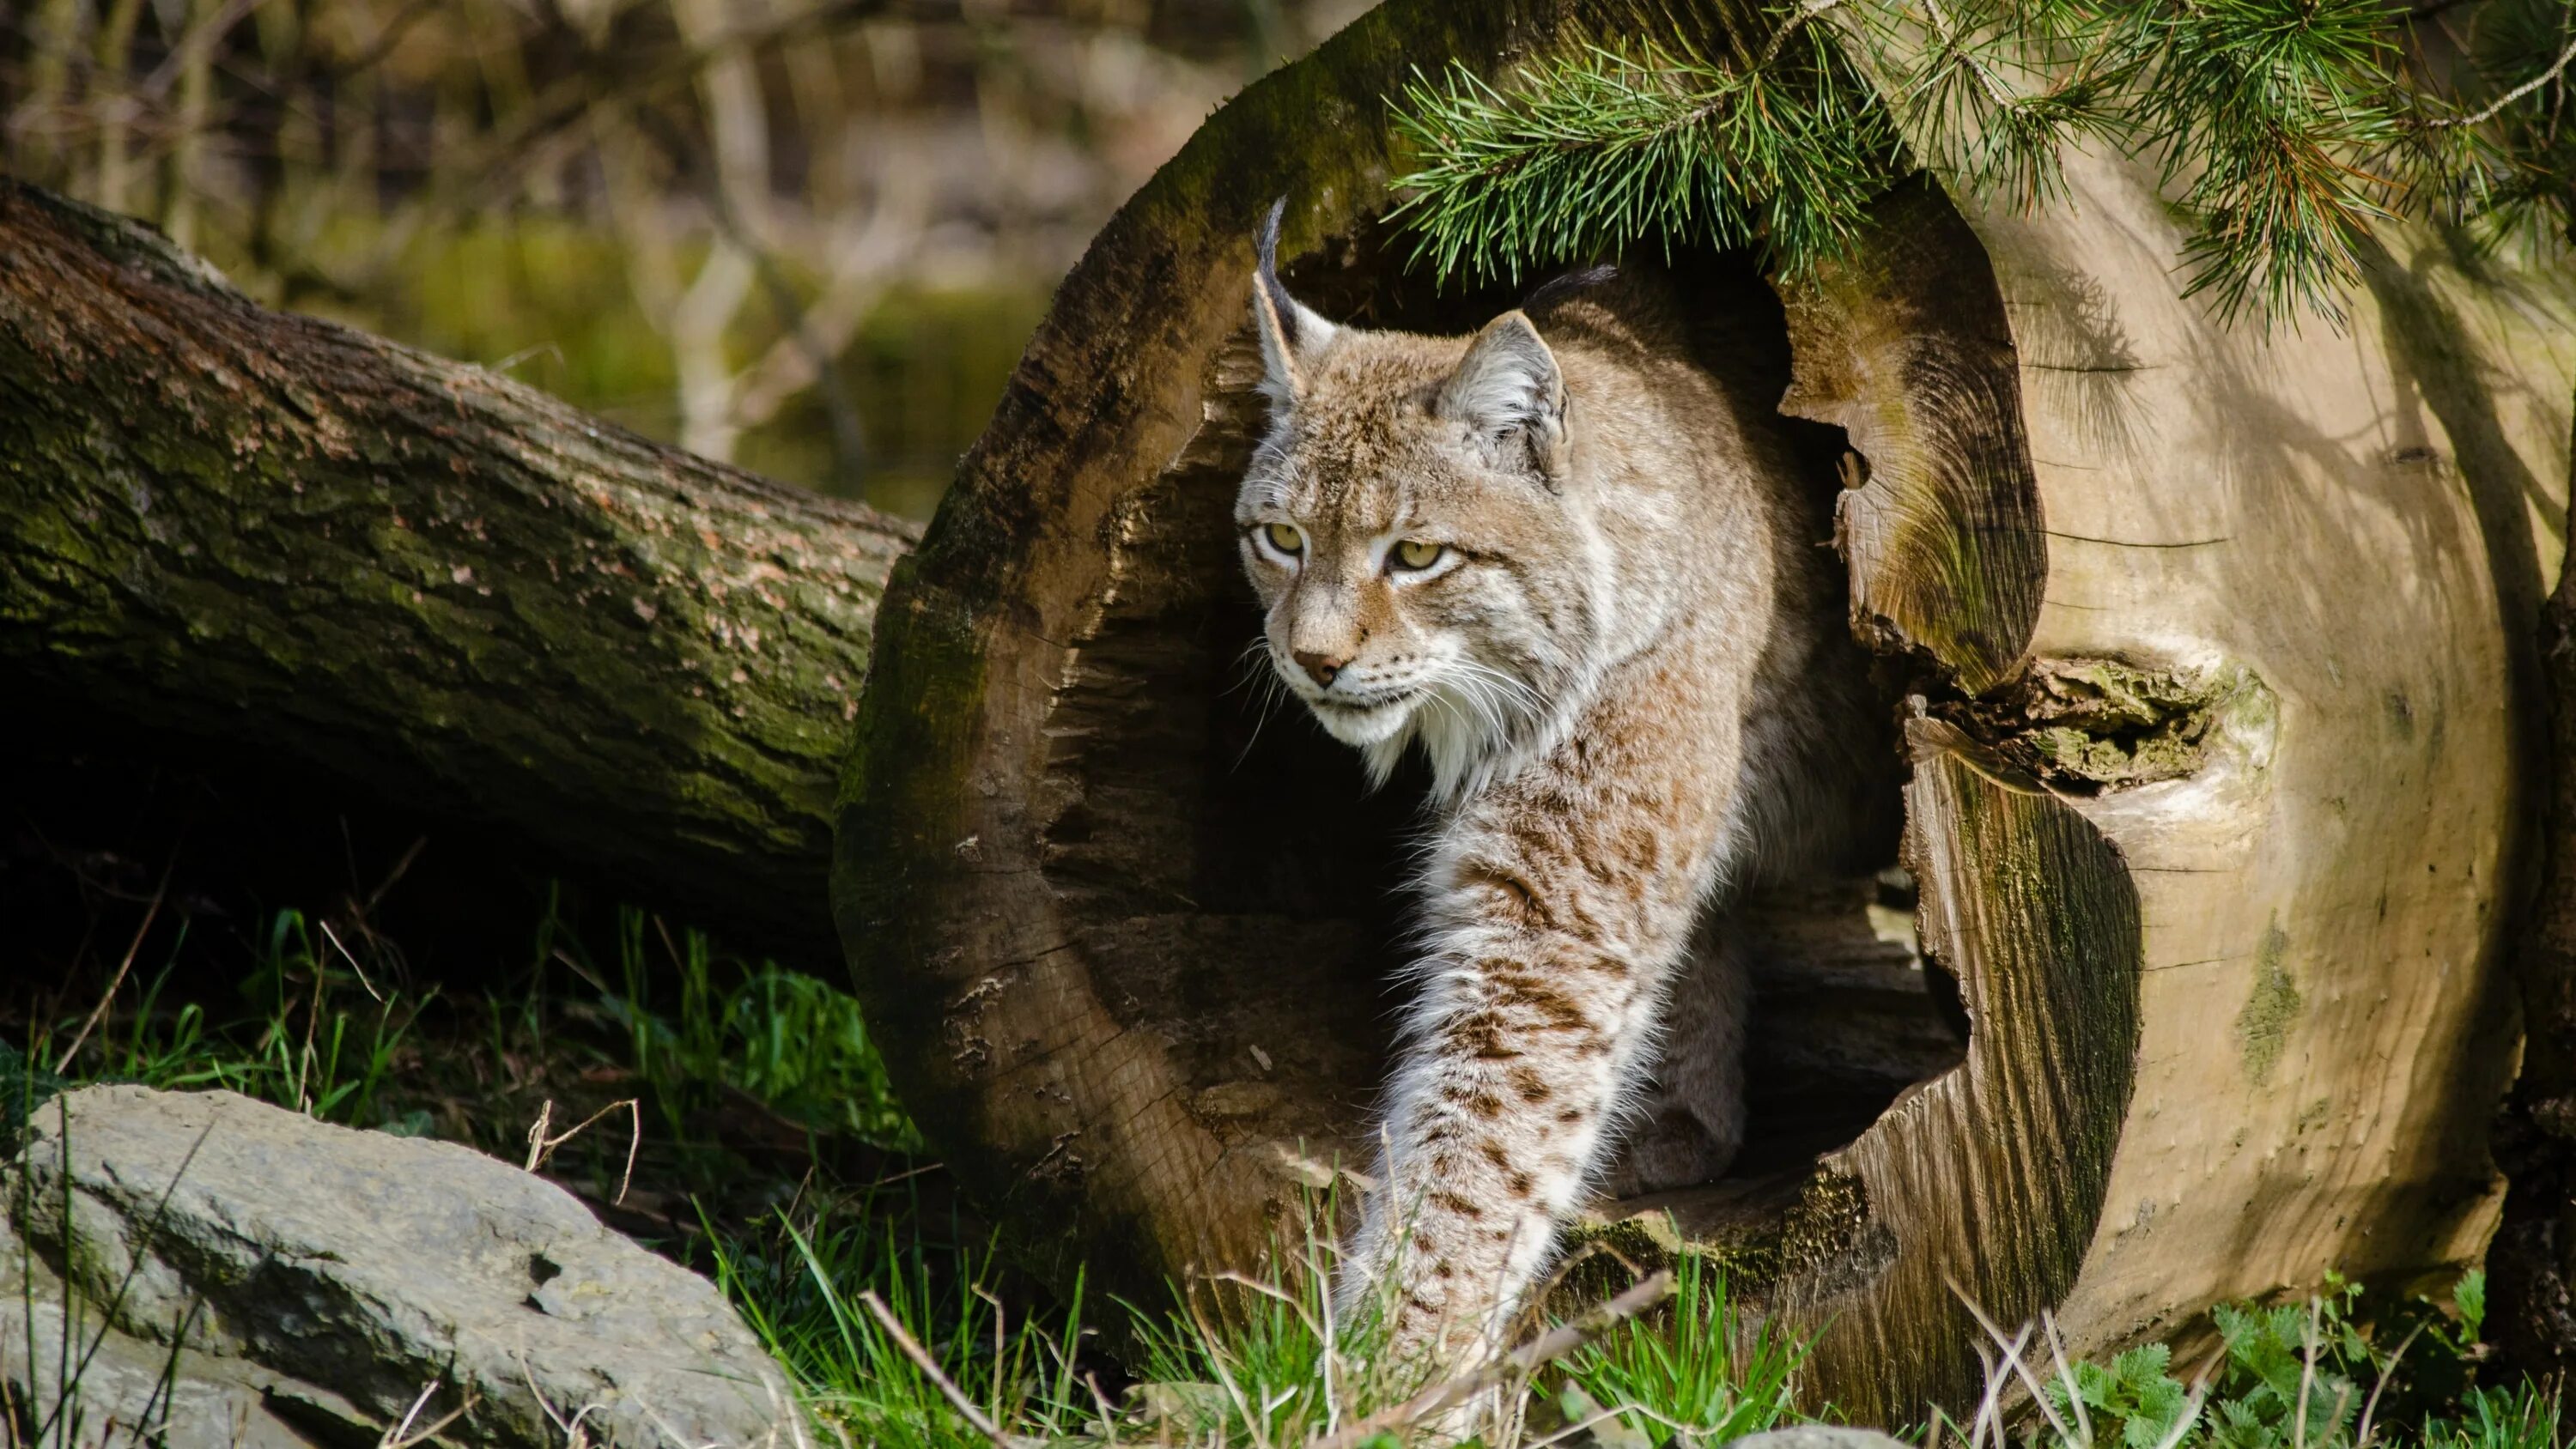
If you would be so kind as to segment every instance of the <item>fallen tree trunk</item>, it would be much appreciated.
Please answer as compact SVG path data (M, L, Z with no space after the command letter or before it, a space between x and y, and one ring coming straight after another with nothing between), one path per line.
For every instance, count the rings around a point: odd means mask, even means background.
M0 178L0 670L12 679L12 707L118 719L169 739L227 741L267 759L308 762L368 795L519 831L567 869L735 927L748 943L821 962L834 952L824 905L831 791L866 668L875 609L889 569L916 532L898 521L650 443L486 370L439 360L334 325L261 310L148 230Z
M2511 256L2467 263L2418 233L2375 261L2348 334L2232 329L2178 290L2183 240L2136 163L2077 158L2069 203L2032 220L1961 210L1928 186L1889 196L1857 258L1808 285L1769 287L1724 257L1689 269L1704 318L1778 354L1783 411L1838 430L1854 461L1839 517L1856 627L1900 672L1910 761L1905 852L1924 954L1959 977L1972 1030L1944 1055L1927 976L1867 882L1756 912L1786 961L1756 986L1754 1134L1740 1170L1707 1190L1604 1208L1594 1230L1629 1249L1690 1246L1730 1263L1734 1288L1819 1341L1806 1388L1861 1420L1900 1423L1974 1394L1968 1296L2006 1322L2055 1307L2077 1353L2190 1331L2213 1300L2311 1288L2329 1268L2408 1287L2477 1262L2498 1212L2487 1133L2516 1056L2500 934L2521 900L2533 606L2556 577L2568 483L2570 279ZM1724 5L1672 15L1622 0L1457 8L1397 0L1223 109L1102 234L1067 282L930 534L890 590L841 822L835 909L914 1111L1024 1244L1128 1290L1256 1258L1310 1190L1360 1162L1385 1058L1410 813L1297 718L1268 724L1232 663L1260 626L1233 559L1229 502L1262 418L1245 318L1255 222L1284 193L1291 290L1334 320L1463 332L1510 300L1435 293L1387 227L1397 155L1382 99L1450 56L1504 85L1515 67L1648 33L1687 53L1741 46Z

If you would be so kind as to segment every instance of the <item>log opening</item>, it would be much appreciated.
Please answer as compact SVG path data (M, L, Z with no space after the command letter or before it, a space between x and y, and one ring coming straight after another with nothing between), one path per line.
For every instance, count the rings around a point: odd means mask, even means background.
M1255 916L1265 928L1236 934L1234 969L1265 986L1227 994L1226 1008L1263 1015L1320 993L1350 1007L1350 1022L1329 1036L1335 1052L1300 1062L1336 1105L1329 1144L1308 1140L1304 1157L1328 1145L1364 1162L1363 1131L1387 1065L1387 1024L1399 1010L1411 861L1425 824L1425 775L1416 759L1384 792L1369 792L1353 752L1329 739L1269 682L1258 611L1235 556L1230 507L1265 417L1248 333L1212 369L1208 417L1171 482L1194 506L1168 513L1169 529L1129 545L1199 559L1207 631L1183 647L1199 664L1164 684L1207 689L1209 665L1220 666L1204 738L1159 740L1134 763L1196 781L1159 801L1141 776L1119 780L1126 840L1143 844L1170 809L1194 812L1198 874L1189 898L1201 912ZM1729 921L1751 948L1756 993L1748 1064L1751 1122L1745 1151L1723 1181L1661 1196L1696 1247L1724 1253L1778 1238L1820 1156L1852 1142L1908 1089L1960 1064L1969 1027L1950 979L1926 966L1913 934L1914 886L1896 860L1892 833L1856 874L1780 882L1741 902ZM1843 431L1771 410L1789 386L1788 332L1781 304L1748 255L1685 254L1667 260L1711 371L1742 387L1791 443L1808 490L1811 541L1828 547L1845 472ZM1353 325L1466 335L1519 299L1513 289L1439 289L1403 262L1409 240L1375 217L1288 266L1291 290L1328 316ZM1243 1039L1218 1027L1208 1039L1221 1085L1199 1094L1202 1113L1282 1139L1315 1123L1257 1119L1276 1089L1226 1078L1222 1056ZM1126 636L1144 649L1120 648L1105 671L1094 646L1066 698L1130 698L1138 653L1172 646L1168 612ZM1894 795L1895 725L1906 683L1892 668L1880 682ZM1166 837L1129 862L1129 873L1187 857ZM1173 956L1149 947L1146 986L1160 988Z
M1400 1002L1411 863L1423 828L1426 779L1416 760L1383 790L1371 791L1354 753L1330 739L1273 685L1258 647L1261 619L1236 557L1231 502L1265 421L1257 353L1248 328L1210 359L1201 424L1170 466L1115 513L1100 604L1073 644L1047 720L1038 868L1065 939L1117 1027L1159 1039L1185 1089L1179 1102L1225 1156L1321 1184L1334 1163L1361 1167ZM1670 1209L1690 1246L1747 1265L1773 1262L1825 1154L1854 1142L1904 1092L1963 1061L1968 1023L1947 976L1927 968L1913 935L1914 893L1891 836L1854 876L1790 881L1750 897L1734 915L1756 960L1749 1142L1725 1181L1604 1209L1607 1220ZM1519 299L1515 289L1442 290L1404 264L1406 237L1371 218L1291 263L1286 279L1299 297L1341 323L1442 334L1467 334ZM1768 407L1789 385L1788 330L1780 302L1747 256L1697 255L1669 264L1712 364ZM1812 539L1828 547L1844 475L1842 429L1773 413L1810 486ZM1893 796L1896 723L1907 681L1893 668L1882 682ZM1747 1270L1741 1283L1758 1296L1768 1275Z

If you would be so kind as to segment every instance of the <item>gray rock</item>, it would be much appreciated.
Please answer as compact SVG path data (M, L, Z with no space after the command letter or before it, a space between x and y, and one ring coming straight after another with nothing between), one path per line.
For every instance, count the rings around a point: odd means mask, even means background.
M464 1147L333 1127L229 1093L175 1094L118 1086L82 1089L39 1106L22 1156L0 1179L0 1372L23 1420L77 1413L83 1426L61 1442L84 1445L165 1442L173 1449L297 1449L377 1443L434 1384L414 1431L470 1403L442 1440L482 1446L803 1444L786 1379L710 1283L608 1231L562 1189Z

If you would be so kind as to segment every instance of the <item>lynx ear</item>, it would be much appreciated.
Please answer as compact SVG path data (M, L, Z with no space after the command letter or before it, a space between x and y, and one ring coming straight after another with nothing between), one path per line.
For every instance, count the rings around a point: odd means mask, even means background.
M1280 225L1286 203L1284 195L1271 206L1257 241L1258 259L1251 301L1265 367L1262 391L1281 407L1293 404L1306 390L1306 366L1331 342L1336 329L1319 315L1293 300L1276 273L1276 254Z
M1440 389L1438 414L1467 423L1479 435L1497 444L1525 438L1533 457L1553 473L1564 439L1565 390L1562 375L1553 354L1523 311L1515 310L1496 318L1474 339L1462 361Z

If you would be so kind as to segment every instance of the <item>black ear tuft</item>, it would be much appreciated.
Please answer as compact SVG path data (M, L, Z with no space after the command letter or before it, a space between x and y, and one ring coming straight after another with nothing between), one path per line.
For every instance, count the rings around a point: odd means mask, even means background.
M1528 295L1521 305L1523 312L1534 312L1563 300L1574 292L1613 280L1619 274L1616 265L1601 264L1561 274L1541 284Z
M1298 308L1277 275L1276 256L1281 224L1288 198L1283 194L1270 206L1259 234L1257 281L1276 315L1283 340L1292 348L1300 345L1297 322Z

